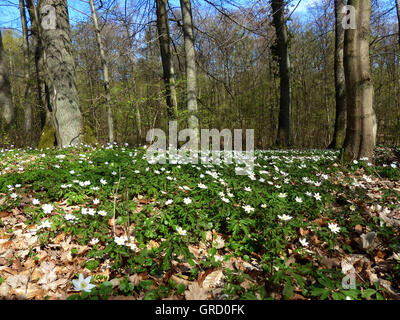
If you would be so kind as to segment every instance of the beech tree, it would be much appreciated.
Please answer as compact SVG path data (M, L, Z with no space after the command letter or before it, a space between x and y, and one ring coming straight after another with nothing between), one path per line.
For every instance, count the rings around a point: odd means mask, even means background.
M290 80L290 62L288 48L288 39L285 16L285 4L284 0L271 0L273 22L276 32L276 51L278 58L280 82L280 104L278 126L278 132L276 144L280 146L288 146L290 143L290 109L291 103Z
M9 72L8 63L5 57L3 47L2 35L0 30L0 110L1 114L0 121L3 120L7 126L12 125L15 119L15 110L12 102L11 93L11 89L9 77Z
M346 4L346 0L334 0L335 12L335 47L334 62L335 84L336 117L335 118L334 132L333 139L329 147L337 149L342 149L346 133L346 113L345 86L345 77L343 60L344 52L344 37L345 31L342 24L345 14L343 10Z
M170 119L176 118L177 114L177 99L176 94L172 60L170 35L168 17L167 6L168 0L156 0L157 26L160 48L161 57L163 69L163 79L165 87L166 94L167 110L168 115Z
M101 63L102 63L103 79L106 96L107 110L108 139L109 144L114 142L114 125L111 107L110 81L108 64L106 58L101 37L101 33L98 21L96 9L94 4L94 0L88 0L91 8L91 13L96 35L96 39L100 55Z
M186 87L187 107L189 115L188 122L188 128L194 130L197 137L197 142L199 137L199 121L197 115L198 110L197 101L197 86L195 54L194 41L194 37L192 16L191 1L189 0L180 0L183 24L183 25L185 56L186 82Z
M398 21L398 39L399 49L400 47L400 0L395 0L396 2L397 17Z
M39 19L41 27L41 35L44 48L43 49L45 72L45 80L49 89L50 107L49 114L51 117L51 124L55 130L57 147L65 147L81 143L83 136L82 118L79 106L78 95L75 76L75 64L73 59L68 10L67 1L51 0L41 0L38 5Z
M376 130L375 115L373 107L373 101L374 89L370 69L370 54L369 50L370 28L371 4L371 0L349 0L348 5L353 6L355 10L355 28L349 28L345 30L344 49L344 65L346 88L347 114L347 122L346 137L344 145L344 157L347 161L366 157L372 160L373 151L375 146Z

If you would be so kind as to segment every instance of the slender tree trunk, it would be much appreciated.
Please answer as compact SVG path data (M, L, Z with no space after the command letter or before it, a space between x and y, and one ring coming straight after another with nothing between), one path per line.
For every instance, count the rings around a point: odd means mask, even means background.
M94 0L89 0L90 5L91 9L92 19L94 24L96 36L97 44L99 49L103 72L103 78L107 104L107 113L108 135L108 139L109 143L114 143L114 126L112 113L111 106L110 83L108 66L102 42L100 29L98 24L98 20L96 10L94 4Z
M171 70L170 84L171 92L171 96L172 104L174 107L175 116L177 117L178 115L178 103L176 89L175 83L175 79L174 77L175 73L173 63L172 54L171 55L171 62L170 66ZM171 47L171 51L172 53L172 48Z
M72 51L68 10L66 1L50 0L39 1L38 9L42 28L41 35L44 47L43 49L44 57L45 73L46 83L49 88L52 118L52 123L56 133L58 147L67 147L71 145L77 145L82 142L83 127L82 118L79 106L78 95L76 84L75 66ZM46 25L46 20L55 18L55 28ZM49 6L55 9L54 15L48 10Z
M12 101L11 88L9 74L9 68L8 64L4 55L4 51L1 32L0 30L0 112L1 112L0 116L0 120L4 120L5 124L9 126L13 124L15 119L15 110Z
M174 85L173 72L172 59L170 41L169 24L168 19L167 4L168 0L156 0L157 21L157 25L160 48L161 57L163 69L163 78L165 86L167 107L167 112L170 119L175 119L177 115L176 95L175 88L171 89ZM175 94L175 97L173 97L173 90Z
M346 134L346 112L345 85L345 77L343 60L344 56L344 37L345 31L342 25L344 14L342 11L346 4L346 0L335 0L335 54L334 67L335 81L336 103L336 113L333 139L329 147L333 149L342 149Z
M276 31L278 60L279 64L280 84L280 106L278 128L278 132L276 144L280 146L290 146L290 109L291 103L290 80L290 63L288 49L288 40L285 17L285 9L284 0L271 0L273 15L273 23Z
M346 82L347 124L346 137L344 145L344 157L346 161L367 157L372 161L373 152L375 145L376 131L374 127L375 114L373 108L373 100L374 90L370 72L369 42L370 32L371 0L349 0L347 4L354 7L356 11L356 29L345 29L344 56L344 66Z
M398 39L399 49L400 47L400 0L395 0L396 2L397 17L398 19Z
M23 45L24 67L24 78L25 84L24 97L24 101L23 99L25 109L24 112L24 121L25 141L30 145L32 134L32 115L33 117L32 104L28 100L29 93L30 89L30 70L29 47L29 42L27 30L27 23L25 9L25 5L24 0L19 0L19 6L21 22L22 30Z
M184 38L185 56L186 75L187 105L189 116L188 123L189 129L193 129L197 138L197 142L199 142L199 121L197 115L198 110L197 101L196 67L195 58L194 37L192 17L191 0L180 0L181 9L182 13Z
M47 88L44 83L42 74L44 69L43 66L43 47L42 42L40 36L40 24L38 20L39 19L38 15L36 11L36 7L32 0L25 0L26 7L27 7L31 23L31 34L32 44L34 48L35 74L35 79L37 88L38 100L38 108L40 119L41 129L43 129L46 123L46 117L47 111L51 108L46 102L50 100L45 96L48 92Z

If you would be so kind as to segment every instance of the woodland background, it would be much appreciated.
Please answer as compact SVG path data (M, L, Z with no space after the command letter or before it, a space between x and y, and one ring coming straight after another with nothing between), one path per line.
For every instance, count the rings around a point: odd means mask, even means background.
M234 129L255 128L255 147L265 149L274 146L278 125L279 101L279 71L276 51L275 32L268 6L256 1L192 1L198 89L198 116L201 128ZM168 120L156 20L155 2L146 0L128 1L96 1L105 55L109 66L112 114L114 119L115 142L136 145L145 143L146 132L153 127L167 130ZM296 1L291 1L286 8L291 68L291 130L290 145L297 148L326 148L332 140L335 120L334 48L335 34L335 22L333 0L321 0L316 2L301 14L295 10ZM375 88L374 106L378 125L377 144L396 145L400 144L400 57L395 1L372 1L370 53L372 75ZM9 135L2 131L2 144L37 147L43 128L43 111L38 100L33 72L28 80L30 89L25 97L23 39L20 30L8 26L20 18L11 19L10 8L19 7L15 1L1 0L0 10L5 13L0 20L3 33L4 53L9 65L12 101L16 111L16 119ZM71 11L83 10L80 21L71 21L73 50L75 62L80 106L84 122L88 124L98 142L107 143L107 125L106 100L102 76L102 67L89 5L83 2ZM168 3L169 22L178 106L179 128L186 128L187 112L185 97L185 76L184 45L179 4ZM31 124L27 127L26 115L27 105L33 111ZM33 71L34 55L31 51L29 64ZM30 23L28 15L28 36Z

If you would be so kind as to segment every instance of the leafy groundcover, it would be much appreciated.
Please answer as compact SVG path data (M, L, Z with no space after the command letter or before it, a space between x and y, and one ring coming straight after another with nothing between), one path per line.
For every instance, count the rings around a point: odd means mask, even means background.
M166 299L176 300L237 299L287 299L298 300L327 299L331 300L400 299L400 161L390 149L379 148L373 164L367 158L343 166L338 152L323 150L283 150L255 151L254 171L247 175L235 175L236 165L206 163L190 164L147 161L145 148L131 149L126 146L111 145L104 147L83 147L58 150L0 149L0 299Z

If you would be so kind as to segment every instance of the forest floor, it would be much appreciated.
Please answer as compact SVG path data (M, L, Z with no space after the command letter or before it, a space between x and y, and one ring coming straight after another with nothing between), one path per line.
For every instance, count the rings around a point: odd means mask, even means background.
M398 150L378 147L373 165L367 159L344 166L338 159L338 152L323 150L281 150L257 151L253 175L235 175L235 164L160 164L145 160L146 150L114 146L105 148L82 147L59 150L7 149L0 150L0 299L171 299L186 300L225 299L291 299L298 300L321 299L400 299L400 160Z

